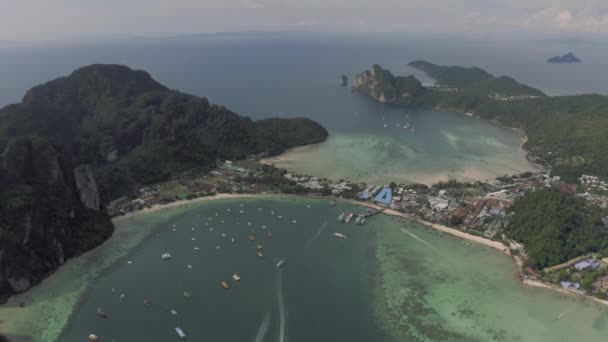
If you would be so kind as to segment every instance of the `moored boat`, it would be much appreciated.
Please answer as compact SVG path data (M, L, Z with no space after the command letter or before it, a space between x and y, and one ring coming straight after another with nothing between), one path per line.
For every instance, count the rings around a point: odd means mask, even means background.
M354 214L352 213L348 213L345 219L345 222L348 223L351 221L354 216Z
M177 327L176 326L175 331L180 338L181 339L186 339L186 335L182 329L179 327Z
M231 288L230 287L230 285L225 281L224 280L221 284L222 288L227 289Z
M335 236L342 239L346 239L347 237L346 235L339 233L335 232L334 235Z

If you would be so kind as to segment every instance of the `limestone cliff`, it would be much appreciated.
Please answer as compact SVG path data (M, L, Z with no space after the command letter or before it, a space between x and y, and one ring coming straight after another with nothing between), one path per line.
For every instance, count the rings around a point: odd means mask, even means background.
M68 151L58 151L49 141L39 138L20 137L12 139L8 142L1 156L0 185L0 301L4 301L11 294L25 291L41 280L71 257L81 253L101 243L111 235L113 228L109 218L101 211L94 181L90 178L78 188L75 175L84 174L90 176L90 170L82 167L73 168Z
M382 103L392 103L411 104L415 102L416 98L424 89L419 81L413 76L402 77L400 76L396 77L388 70L383 69L380 65L374 64L371 69L355 76L354 81L354 88Z

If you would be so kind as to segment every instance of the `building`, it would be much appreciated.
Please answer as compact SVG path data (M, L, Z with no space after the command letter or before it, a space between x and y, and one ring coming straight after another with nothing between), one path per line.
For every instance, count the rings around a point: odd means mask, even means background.
M567 281L561 281L560 283L562 287L562 288L567 289L572 289L577 290L580 288L580 284L579 283L575 283Z
M374 202L382 204L389 205L392 203L392 191L390 187L384 187L378 194L374 199Z
M580 271L586 269L590 267L593 268L599 268L600 266L600 264L596 261L589 259L591 260L587 260L579 262L574 265L575 268Z

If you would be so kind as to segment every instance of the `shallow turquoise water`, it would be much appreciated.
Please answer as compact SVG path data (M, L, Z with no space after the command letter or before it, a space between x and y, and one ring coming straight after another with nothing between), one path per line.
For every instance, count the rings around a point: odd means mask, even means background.
M82 341L90 332L98 335L102 341L165 341L178 340L173 329L179 325L186 333L190 341L254 341L267 315L270 319L265 340L292 341L377 341L384 340L373 324L372 316L366 233L362 227L339 225L336 220L339 209L328 207L327 201L273 200L246 200L206 203L163 226L146 242L125 260L95 282L60 341ZM96 308L102 308L110 315L107 319L96 317ZM350 237L344 241L331 235L337 231L345 233ZM281 258L287 258L285 266L278 270L274 264ZM263 260L256 255L258 243L264 246ZM220 287L221 281L227 281L233 286L228 291ZM172 260L162 260L160 254L170 251ZM242 278L238 283L230 279L235 272ZM166 308L176 309L180 317L174 317ZM256 233L256 242L248 241L253 229ZM151 299L152 305L148 307L143 304L144 299ZM311 242L326 221L325 229ZM191 292L191 298L184 298L184 291Z

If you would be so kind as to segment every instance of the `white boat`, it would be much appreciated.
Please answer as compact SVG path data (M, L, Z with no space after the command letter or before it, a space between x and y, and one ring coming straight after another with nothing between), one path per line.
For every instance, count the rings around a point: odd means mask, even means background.
M339 233L335 232L334 235L335 236L342 239L346 239L347 237L346 235Z
M236 274L235 275L234 273L233 278L235 281L240 281L241 278Z
M276 265L276 268L280 268L285 264L286 260L287 259L282 259L278 261Z
M354 215L353 213L348 213L345 219L345 222L348 223L350 222Z
M176 327L175 330L177 334L180 338L181 339L186 339L186 335L183 330L179 327Z
M169 253L163 253L162 255L161 253L161 257L163 260L167 260L172 258L171 254Z
M345 214L346 213L341 213L338 217L338 222L344 222Z
M291 221L293 222L292 223L296 224L297 223L295 219Z

